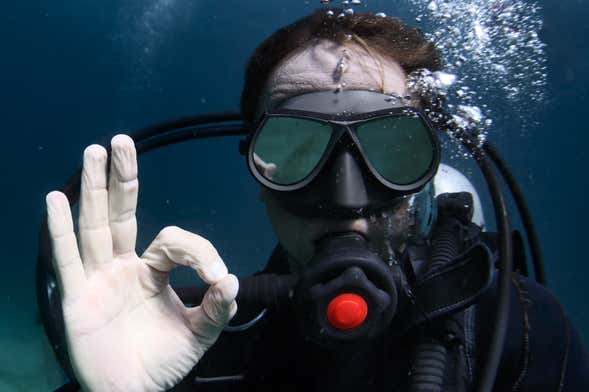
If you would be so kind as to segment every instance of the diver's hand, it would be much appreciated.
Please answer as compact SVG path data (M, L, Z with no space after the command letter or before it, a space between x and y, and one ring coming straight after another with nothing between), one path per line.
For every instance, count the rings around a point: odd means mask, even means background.
M205 239L176 227L168 227L162 230L140 259L135 251L137 227L135 214L138 188L136 152L131 137L117 134L112 140L112 153L110 177L107 191L106 150L98 145L89 146L85 151L81 186L78 245L73 229L72 216L67 198L60 191L47 194L48 223L53 245L54 263L61 292L68 347L74 370L84 390L97 391L156 391L168 389L176 384L189 372L218 337L222 329L236 312L237 279L230 274L213 246ZM180 264L192 267L203 280L211 285L199 307L186 308L168 283L169 270Z

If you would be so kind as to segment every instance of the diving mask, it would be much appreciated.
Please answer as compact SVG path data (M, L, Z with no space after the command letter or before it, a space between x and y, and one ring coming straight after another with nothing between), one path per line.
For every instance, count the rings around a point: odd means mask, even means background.
M341 93L323 92L306 94L289 100L279 108L267 111L259 122L249 141L248 158L249 168L256 179L266 187L279 191L292 191L300 189L312 182L322 171L326 163L342 145L351 150L376 180L399 196L415 193L431 180L437 169L440 153L439 143L431 124L419 109L402 105L402 100L378 93L362 91L346 91ZM344 101L355 101L355 107Z

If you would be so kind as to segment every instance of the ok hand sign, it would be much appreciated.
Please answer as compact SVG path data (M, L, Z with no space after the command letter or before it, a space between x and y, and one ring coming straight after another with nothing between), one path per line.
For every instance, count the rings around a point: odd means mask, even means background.
M189 372L218 337L221 331L238 309L235 300L238 289L237 277L229 274L225 265L212 244L204 238L176 227L167 227L162 230L140 258L135 251L137 224L135 214L138 190L136 151L132 139L124 134L113 137L110 176L106 174L107 152L102 146L92 145L85 149L81 187L78 239L74 232L70 207L65 194L55 191L46 196L49 228L51 234L55 268L63 301L62 305L69 353L78 380L84 388L93 391L158 391L168 389L178 383ZM200 306L187 309L170 286L168 274L177 265L191 266L210 286Z

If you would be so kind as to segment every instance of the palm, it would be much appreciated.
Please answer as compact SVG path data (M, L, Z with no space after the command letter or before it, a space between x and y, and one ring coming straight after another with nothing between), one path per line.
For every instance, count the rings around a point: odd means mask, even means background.
M48 214L57 271L63 298L63 312L70 355L76 374L83 385L92 390L139 390L152 391L170 388L182 379L194 366L218 336L222 328L235 312L236 280L228 272L211 244L200 237L175 227L164 228L140 259L134 251L136 227L134 214L137 188L134 147L128 138L119 137L119 146L113 138L113 159L109 192L105 188L106 183L103 154L94 146L94 151L86 149L81 195L80 218L80 252L83 265L80 261L67 202L62 194L53 193L48 196ZM190 264L205 281L213 284L201 306L187 309L168 284L168 273L177 264Z

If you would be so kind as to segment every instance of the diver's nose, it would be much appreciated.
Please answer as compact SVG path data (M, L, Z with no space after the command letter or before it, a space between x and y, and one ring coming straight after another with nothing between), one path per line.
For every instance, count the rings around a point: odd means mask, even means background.
M339 215L343 216L354 217L365 212L367 208L373 210L390 207L392 200L397 196L378 180L372 173L358 150L351 141L340 140L315 178L305 187L296 191L276 193L276 200L282 203L285 208L294 211L297 215L317 216L324 214L331 216Z
M347 149L342 148L328 161L323 169L324 173L317 178L322 184L324 195L328 195L329 200L333 207L340 208L362 208L367 206L369 202L367 187L370 180L362 169L361 164L355 154Z

